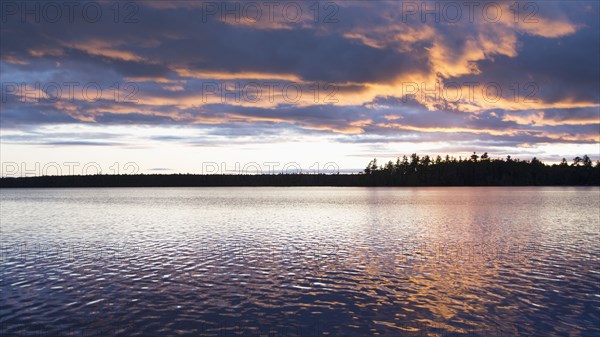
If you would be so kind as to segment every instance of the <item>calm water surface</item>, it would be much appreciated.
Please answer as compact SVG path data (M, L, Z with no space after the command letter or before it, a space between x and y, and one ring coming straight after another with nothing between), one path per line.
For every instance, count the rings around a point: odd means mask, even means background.
M0 331L7 336L351 336L600 336L600 190L596 188L161 188L119 189L1 189Z

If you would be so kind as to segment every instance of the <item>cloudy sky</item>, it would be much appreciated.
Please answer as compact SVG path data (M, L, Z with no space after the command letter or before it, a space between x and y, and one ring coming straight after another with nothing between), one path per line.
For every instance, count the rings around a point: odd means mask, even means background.
M104 2L36 2L2 1L0 51L2 94L0 149L4 175L14 171L36 170L34 163L67 173L68 163L96 164L105 172L205 172L217 170L234 171L256 162L263 171L280 170L288 163L296 163L306 171L335 167L343 171L363 168L371 158L388 159L411 153L464 156L476 151L490 153L492 157L540 158L548 162L586 154L597 160L600 154L599 90L600 61L600 7L597 1L567 2L503 2L483 1L461 2L361 1L317 2L286 1L228 2L174 1Z

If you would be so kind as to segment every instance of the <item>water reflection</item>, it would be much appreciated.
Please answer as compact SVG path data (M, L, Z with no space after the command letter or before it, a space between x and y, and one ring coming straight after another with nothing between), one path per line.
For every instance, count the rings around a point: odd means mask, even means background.
M160 189L1 190L2 244L0 330L8 335L33 335L38 332L62 336L151 336L155 335L222 336L529 336L590 335L599 334L597 309L600 303L599 289L598 189L548 188L420 188L416 189L370 188L184 188Z

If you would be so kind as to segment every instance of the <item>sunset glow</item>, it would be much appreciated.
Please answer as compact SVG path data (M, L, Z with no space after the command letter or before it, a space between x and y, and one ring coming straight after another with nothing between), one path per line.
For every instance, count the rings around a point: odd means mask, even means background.
M463 3L390 1L276 2L273 6L259 2L152 1L119 3L105 2L82 3L70 9L48 6L41 2L8 2L2 4L1 55L2 108L0 113L2 162L42 166L50 162L96 162L108 173L113 163L135 162L141 172L202 172L202 162L234 163L298 162L307 170L315 163L334 162L342 171L355 172L373 157L388 159L414 152L433 155L467 156L474 151L488 152L494 157L538 158L551 163L587 153L594 161L600 157L599 90L599 7L598 2L481 2Z

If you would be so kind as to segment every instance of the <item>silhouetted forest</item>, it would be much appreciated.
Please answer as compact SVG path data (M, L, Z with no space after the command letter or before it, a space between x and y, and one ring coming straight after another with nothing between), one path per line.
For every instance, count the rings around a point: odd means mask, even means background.
M600 161L594 167L591 160L587 155L575 157L570 164L564 157L560 164L546 165L535 157L529 161L514 159L509 156L505 159L491 159L487 152L480 156L475 153L468 158L440 157L432 158L426 155L421 157L416 154L399 158L394 162L390 161L382 165L378 165L377 160L372 160L367 166L364 171L372 185L399 186L480 186L565 185L600 185Z
M259 175L221 175L169 174L50 176L9 178L0 178L0 188L55 187L185 187L208 186L560 186L600 186L600 161L594 165L588 156L576 157L570 163L564 158L560 164L547 165L535 158L526 161L513 159L509 156L505 159L491 159L486 152L480 156L475 153L468 158L440 157L432 158L426 155L422 157L414 154L380 165L374 158L360 174L281 174Z

